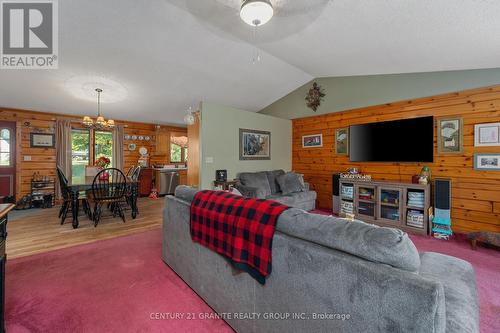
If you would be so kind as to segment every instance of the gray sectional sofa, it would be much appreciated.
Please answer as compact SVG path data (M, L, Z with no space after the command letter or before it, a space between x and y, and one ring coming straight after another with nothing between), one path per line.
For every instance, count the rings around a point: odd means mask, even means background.
M285 170L272 170L274 171L246 172L240 173L236 176L239 182L235 187L245 196L272 200L276 201L288 206L298 208L309 211L315 209L317 193L314 191L309 190L309 184L302 182L302 188L290 193L284 193L280 187L280 185L277 180L278 177L285 174Z
M378 227L358 221L351 222L338 218L308 213L300 209L290 208L279 217L273 241L272 273L262 286L247 274L236 272L223 257L200 245L191 241L189 229L190 204L196 190L181 186L176 189L175 196L167 196L163 227L163 260L201 297L216 311L224 315L226 322L238 332L435 332L479 332L479 310L475 276L472 265L460 259L432 252L419 253L407 235L398 229ZM256 314L239 320L234 318L235 314Z

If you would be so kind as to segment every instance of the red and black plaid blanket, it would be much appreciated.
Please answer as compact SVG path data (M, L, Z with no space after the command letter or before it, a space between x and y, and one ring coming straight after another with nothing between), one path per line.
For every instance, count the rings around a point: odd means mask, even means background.
M199 243L224 256L237 268L246 271L260 283L265 285L265 278L271 273L272 265L272 241L278 216L289 207L273 201L244 197L221 191L212 191L207 190L197 192L191 204L190 212L191 212L190 228L192 240Z

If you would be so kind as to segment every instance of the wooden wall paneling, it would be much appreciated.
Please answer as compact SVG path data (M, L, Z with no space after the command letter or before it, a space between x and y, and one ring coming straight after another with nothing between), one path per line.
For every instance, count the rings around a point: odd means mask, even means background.
M0 120L13 121L17 123L16 157L18 161L16 169L16 192L18 198L30 192L30 183L33 173L37 171L46 176L56 177L56 149L52 148L31 148L29 138L30 133L36 130L48 131L54 129L56 120L59 119L68 119L75 122L75 127L79 127L82 117L43 112L3 108L0 107ZM167 156L157 157L153 158L155 146L155 138L156 130L153 124L115 120L117 124L125 125L125 134L134 135L150 136L150 141L140 140L124 140L124 167L125 171L131 166L137 164L139 157L138 149L142 146L146 147L150 153L151 162L164 164L169 163ZM165 131L186 132L187 128L172 126L161 126ZM138 146L135 151L129 151L128 146L129 143L134 143ZM24 161L24 156L31 155L31 161ZM29 121L29 126L24 125Z
M331 174L345 171L348 167L358 167L361 171L372 175L375 180L411 181L411 176L419 173L424 164L430 167L433 177L452 178L452 208L453 230L460 232L486 230L500 232L500 171L477 171L473 169L473 153L500 153L500 147L474 147L474 125L478 123L500 122L500 85L491 87L481 88L435 96L368 107L293 120L293 156L292 160L293 170L304 174L305 178L318 193L318 207L331 208L332 202ZM464 123L464 152L457 155L437 154L437 139L435 130L434 147L434 163L351 163L348 156L335 155L334 133L337 128L347 127L351 125L383 121L412 118L432 115L436 118L452 116L462 116ZM323 133L324 146L319 148L302 148L301 141L302 135Z

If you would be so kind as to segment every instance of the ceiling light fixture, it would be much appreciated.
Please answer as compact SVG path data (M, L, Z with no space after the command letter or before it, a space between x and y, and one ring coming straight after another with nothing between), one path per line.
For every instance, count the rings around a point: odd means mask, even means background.
M242 4L240 11L240 16L243 21L248 24L252 26L257 27L266 24L272 18L274 14L274 10L272 5L269 0L245 0Z
M106 121L103 116L101 116L100 108L100 104L101 98L100 100L101 93L104 91L100 88L96 88L95 90L97 93L97 115L98 115L96 120L95 123L93 121L91 117L87 116L84 117L82 122L86 127L90 127L98 129L112 128L116 125L115 124L114 120L110 119Z
M192 107L190 106L187 111L187 113L184 117L184 121L186 125L192 125L194 124L196 120L194 114L192 110Z
M254 43L257 44L257 30L260 26L265 24L270 21L274 14L274 10L272 5L269 0L244 0L240 9L240 16L243 21L254 28L253 31L253 35ZM261 61L261 57L259 49L256 46L255 53L252 57L252 63L255 64Z

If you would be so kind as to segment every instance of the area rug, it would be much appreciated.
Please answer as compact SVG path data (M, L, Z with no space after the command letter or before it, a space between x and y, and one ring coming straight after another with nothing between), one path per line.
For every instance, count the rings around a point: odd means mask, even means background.
M213 318L213 310L186 285L161 259L161 230L152 231L63 249L8 261L6 276L6 332L186 332L234 332L223 320ZM194 314L194 318L187 318L188 314Z
M6 284L6 325L9 332L233 332L224 321L213 318L213 310L188 287L161 259L161 230L147 232L73 247L8 261ZM481 332L500 332L500 283L500 255L497 251L481 248L473 252L465 241L459 240L447 242L420 236L411 236L420 251L434 251L456 256L471 262L476 270L481 306ZM193 318L187 318L188 314L192 314Z

